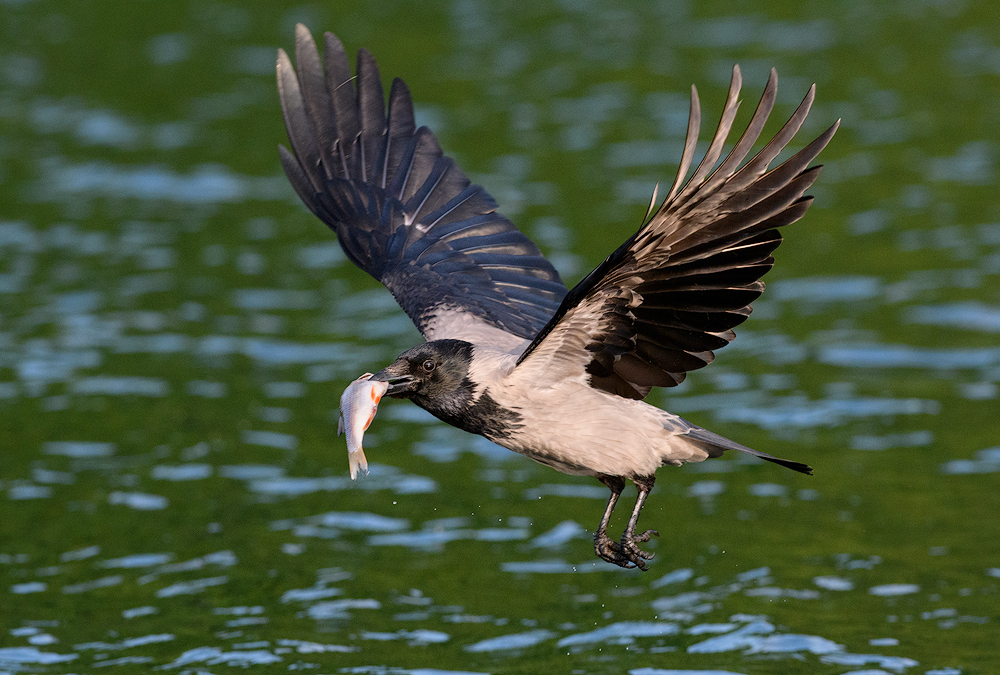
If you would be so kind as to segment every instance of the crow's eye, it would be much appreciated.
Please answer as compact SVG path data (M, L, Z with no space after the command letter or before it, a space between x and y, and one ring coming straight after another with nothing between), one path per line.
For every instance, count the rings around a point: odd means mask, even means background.
M435 369L436 365L435 361L429 359L423 362L422 367L425 372L430 373Z

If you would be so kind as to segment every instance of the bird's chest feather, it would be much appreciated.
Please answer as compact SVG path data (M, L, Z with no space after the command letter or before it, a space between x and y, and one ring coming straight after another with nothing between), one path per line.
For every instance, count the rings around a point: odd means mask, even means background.
M507 437L495 442L566 473L583 475L652 473L659 464L655 449L663 440L662 412L647 404L597 391L583 384L569 381L557 385L516 392L519 402L520 425L511 429ZM498 387L495 396L502 406L513 407L509 400L511 392Z

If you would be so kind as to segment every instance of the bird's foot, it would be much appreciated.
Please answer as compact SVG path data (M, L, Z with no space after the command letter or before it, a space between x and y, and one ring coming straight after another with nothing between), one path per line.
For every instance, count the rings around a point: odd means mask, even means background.
M639 535L625 533L622 538L620 543L612 540L603 532L595 534L595 552L603 560L627 569L636 568L645 571L647 567L645 561L653 558L654 554L639 549L637 543L649 541L652 536L659 536L655 530L648 530Z
M601 558L606 561L624 568L629 568L633 566L630 560L622 553L622 549L619 543L612 540L603 532L600 532L595 535L594 541L596 554Z
M633 532L626 531L623 535L618 548L621 554L643 571L647 569L645 561L653 558L655 554L651 552L644 551L638 547L638 543L648 542L653 537L659 537L657 530L647 530L642 533L637 535Z

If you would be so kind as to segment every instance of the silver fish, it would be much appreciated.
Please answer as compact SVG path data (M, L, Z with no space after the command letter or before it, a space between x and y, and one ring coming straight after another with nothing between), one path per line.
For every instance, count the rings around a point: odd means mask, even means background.
M366 373L350 384L345 390L340 399L340 416L338 426L338 436L346 431L350 472L352 480L356 478L359 466L367 475L368 465L362 446L363 435L375 417L379 401L388 388L388 383L379 381L369 381L372 373Z

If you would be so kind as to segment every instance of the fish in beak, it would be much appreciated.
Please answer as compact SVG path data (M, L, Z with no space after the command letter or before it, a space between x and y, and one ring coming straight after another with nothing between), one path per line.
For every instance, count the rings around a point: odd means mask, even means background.
M389 383L373 380L371 373L366 373L350 384L345 390L340 401L340 416L338 426L338 436L346 431L350 472L352 480L356 478L359 468L367 474L368 466L362 445L363 435L375 417L379 401L389 388Z
M383 382L387 384L385 395L395 397L405 397L417 389L419 381L410 374L410 365L405 359L398 359L397 361L371 376L372 382Z

